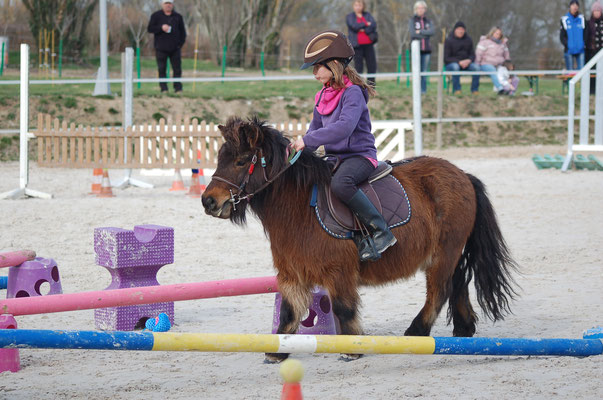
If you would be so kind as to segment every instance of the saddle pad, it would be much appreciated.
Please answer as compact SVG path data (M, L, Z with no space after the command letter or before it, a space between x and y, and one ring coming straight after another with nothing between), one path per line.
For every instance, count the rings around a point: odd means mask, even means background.
M370 184L377 196L377 199L372 197L369 190L368 196L371 201L382 214L391 229L405 224L411 219L411 206L406 191L400 182L394 176L390 175ZM310 206L314 208L317 218L322 228L331 236L341 239L352 239L358 230L342 226L337 220L345 220L341 212L337 211L338 215L336 219L331 212L325 188L314 185L310 202ZM367 194L367 188L363 187L360 188ZM352 215L348 208L349 215ZM347 224L348 221L342 221Z

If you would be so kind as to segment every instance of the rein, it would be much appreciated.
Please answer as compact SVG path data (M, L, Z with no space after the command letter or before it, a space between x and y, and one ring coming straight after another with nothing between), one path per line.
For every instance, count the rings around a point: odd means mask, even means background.
M233 193L233 189L229 189L231 197L229 200L233 205L234 210L236 210L236 205L245 200L249 200L258 193L263 190L271 184L298 160L301 155L302 151L295 151L289 145L287 148L287 165L270 179L267 178L266 171L267 164L260 148L259 152L261 161L261 165L265 182L257 189L250 193L245 193L245 188L249 180L255 169L255 165L258 159L258 150L254 155L250 164L247 175L243 178L242 182L238 185L222 177L214 175L212 176L212 180L217 180L227 184L237 189L238 193ZM290 149L294 151L290 154Z

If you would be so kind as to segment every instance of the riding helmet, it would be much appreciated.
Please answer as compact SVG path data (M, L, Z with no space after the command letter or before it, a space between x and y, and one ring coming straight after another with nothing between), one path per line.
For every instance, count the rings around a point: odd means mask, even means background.
M306 45L304 49L304 62L300 69L304 69L317 64L323 64L333 59L340 59L346 67L352 59L355 53L351 44L347 38L342 32L334 30L329 30L317 34L312 37Z

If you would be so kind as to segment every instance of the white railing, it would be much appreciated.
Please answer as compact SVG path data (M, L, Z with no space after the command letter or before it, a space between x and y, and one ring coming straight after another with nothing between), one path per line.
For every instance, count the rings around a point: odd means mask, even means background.
M562 171L567 171L572 161L574 151L603 152L603 61L603 50L601 50L569 81L568 116L568 148L566 157L562 167ZM589 112L590 108L590 82L591 68L596 65L596 85L595 108L594 140L592 145L589 140L590 126ZM574 144L575 102L575 86L579 80L581 85L580 108L580 120L579 145Z

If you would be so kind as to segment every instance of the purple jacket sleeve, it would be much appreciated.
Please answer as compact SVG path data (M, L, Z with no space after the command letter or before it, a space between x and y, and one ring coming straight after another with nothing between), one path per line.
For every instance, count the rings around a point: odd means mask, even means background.
M341 99L342 104L341 112L337 120L327 125L314 130L310 129L303 139L306 146L310 148L317 148L322 145L333 144L344 140L354 132L364 108L366 107L366 101L360 88L354 85L346 89Z

